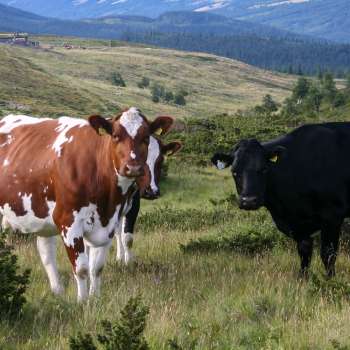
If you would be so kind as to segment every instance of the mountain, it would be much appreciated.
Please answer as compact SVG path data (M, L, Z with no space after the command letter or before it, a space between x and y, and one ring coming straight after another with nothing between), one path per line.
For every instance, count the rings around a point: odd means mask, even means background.
M264 25L237 20L210 13L176 12L164 14L155 19L138 16L111 16L98 19L90 19L78 21L48 18L21 11L5 5L0 5L0 31L24 31L35 34L52 34L64 36L73 36L110 39L149 44L168 48L211 53L239 60L266 69L293 72L303 72L309 74L314 74L321 70L330 70L342 76L349 71L350 63L350 45L338 44L294 34Z
M253 22L275 26L281 29L343 42L350 42L350 0L58 0L54 1L40 0L0 0L0 3L6 4L44 16L55 17L67 19L93 18L120 15L144 16L154 18L166 12L177 11L191 11L203 13L215 13L224 15L231 18L246 20Z

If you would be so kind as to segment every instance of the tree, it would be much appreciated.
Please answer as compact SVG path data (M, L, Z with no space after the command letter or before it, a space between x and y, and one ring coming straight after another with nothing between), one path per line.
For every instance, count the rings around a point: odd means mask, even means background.
M277 111L278 109L278 104L275 102L270 94L268 94L263 97L263 101L262 106L267 113L270 114Z
M292 98L286 98L283 103L283 107L281 113L283 116L287 117L291 117L295 116L299 114L299 110L297 105L294 99Z
M292 98L299 103L301 103L308 93L311 85L309 80L304 77L300 77L297 82L293 90L292 94Z
M333 76L333 74L329 72L327 72L324 76L322 83L323 93L324 95L326 100L333 106L334 106L334 102L337 94L337 90L335 82Z
M116 72L113 72L112 75L112 81L113 85L121 87L125 87L126 86L125 82L120 73Z
M141 81L138 83L138 87L141 88L145 88L149 86L150 84L150 79L146 77L143 77Z
M314 112L319 113L321 104L322 102L323 96L320 90L314 85L313 84L310 88L306 98L306 108Z
M186 101L184 96L180 93L176 93L175 97L174 98L174 103L178 105L186 105Z
M346 82L345 91L348 96L350 96L350 73L348 73L346 77Z
M169 91L168 90L165 94L165 97L164 98L166 102L170 102L174 100L174 96L173 92Z

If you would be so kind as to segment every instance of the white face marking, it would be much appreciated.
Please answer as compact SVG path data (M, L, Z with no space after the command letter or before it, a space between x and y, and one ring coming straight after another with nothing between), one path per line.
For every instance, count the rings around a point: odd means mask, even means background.
M73 140L73 136L67 137L67 134L72 128L77 127L81 128L81 127L89 125L87 121L83 119L74 118L66 117L61 117L57 120L59 125L54 129L59 133L58 135L52 146L52 148L56 153L59 157L60 157L63 144L67 142L68 143L72 142Z
M36 217L32 209L32 194L29 195L20 193L19 194L22 198L23 207L26 212L26 214L22 216L17 216L17 214L12 210L11 206L7 203L2 207L0 207L0 212L12 228L12 229L21 231L23 233L33 233L42 232L48 230L52 231L53 233L57 231L53 230L55 226L52 217L53 212L56 204L52 201L47 201L47 205L49 209L48 216L45 218L40 218Z
M144 121L145 120L141 117L140 112L137 108L133 107L131 108L125 112L124 112L120 118L120 123L125 129L129 135L133 138L137 135L139 128L143 125Z
M5 167L9 165L9 160L6 158L3 163L4 168Z
M158 158L160 154L160 148L159 143L155 137L151 136L149 145L148 150L148 155L147 160L146 162L150 170L151 176L151 189L154 191L158 191L158 186L156 185L155 178L155 165Z
M25 125L29 125L41 123L45 121L53 120L50 118L37 118L24 115L15 115L11 114L7 116L0 120L0 123L4 123L0 128L0 133L10 133L14 128Z
M132 150L130 154L131 159L134 159L132 160L136 159L136 155Z
M217 161L216 165L219 170L222 170L226 168L226 163L221 161Z

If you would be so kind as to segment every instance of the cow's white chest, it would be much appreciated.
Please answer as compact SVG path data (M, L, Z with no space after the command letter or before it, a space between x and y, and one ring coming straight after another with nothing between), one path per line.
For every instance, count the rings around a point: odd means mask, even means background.
M117 206L113 216L110 219L106 226L103 226L95 204L91 204L87 207L85 207L80 210L79 213L75 212L75 223L73 224L75 227L75 231L80 231L80 230L84 232L84 238L86 243L91 246L104 246L110 242L113 237L114 230L119 224L119 219L120 215L121 205ZM68 244L72 244L74 242L67 242Z
M32 208L32 194L24 194L20 193L18 194L21 198L22 204L25 211L25 214L21 216L17 215L13 209L10 204L6 203L0 208L0 212L3 217L3 221L6 225L11 227L13 230L17 230L23 233L40 233L44 235L52 235L56 233L55 226L53 221L52 216L55 206L55 202L51 201L46 202L48 208L48 212L47 217L43 218L37 217L34 212Z

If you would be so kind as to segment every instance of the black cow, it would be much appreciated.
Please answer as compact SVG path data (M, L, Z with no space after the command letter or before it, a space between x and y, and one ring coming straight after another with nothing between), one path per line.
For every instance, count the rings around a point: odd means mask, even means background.
M311 261L313 246L313 233L321 230L321 257L329 277L335 275L335 263L338 249L341 226L345 218L350 216L350 123L325 123L327 124L307 125L303 126L282 137L266 143L260 143L255 139L242 140L229 154L215 154L211 161L220 169L230 166L236 185L239 196L239 205L241 209L250 210L255 210L264 205L268 209L278 229L296 241L301 262L301 274L305 276Z

